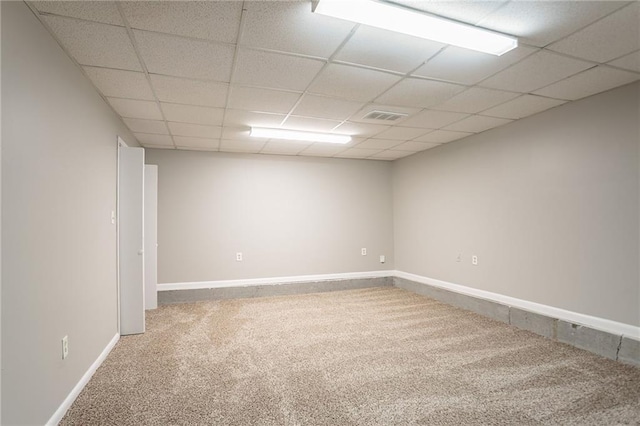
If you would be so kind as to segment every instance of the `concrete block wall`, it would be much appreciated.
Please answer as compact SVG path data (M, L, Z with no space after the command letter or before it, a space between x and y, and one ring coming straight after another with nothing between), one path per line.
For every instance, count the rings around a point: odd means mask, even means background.
M380 277L376 278L347 279L288 283L283 284L255 285L202 289L193 289L161 291L157 295L159 305L196 302L196 301L262 297L323 292L386 286L395 286L502 322L535 333L544 337L582 349L613 360L640 367L640 342L629 337L610 333L492 301L463 294L398 277Z
M214 300L276 296L313 293L364 288L386 286L393 286L393 277L379 277L375 278L347 279L278 284L240 286L204 289L171 290L158 292L158 304L163 305L181 303L187 303L206 300Z
M579 348L613 360L640 367L640 342L629 337L610 333L573 323L491 301L459 293L394 276L393 280L394 286L458 307L465 309L537 334L547 338Z

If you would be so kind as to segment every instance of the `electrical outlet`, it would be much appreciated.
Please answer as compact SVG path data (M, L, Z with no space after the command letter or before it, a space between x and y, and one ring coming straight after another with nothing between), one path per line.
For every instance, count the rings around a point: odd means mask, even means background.
M362 248L361 251L362 256L366 256L367 254L367 250L366 248Z
M236 255L236 260L240 262L241 261L243 260L243 254L241 252L237 252Z
M459 253L456 258L456 262L462 262L462 253Z
M66 359L69 353L69 347L68 340L68 336L64 336L62 339L62 359Z
M385 255L380 255L380 263L385 263L386 260Z
M477 267L478 263L478 257L475 255L473 255L472 258L472 265L476 265Z
M111 224L115 224L116 222L116 218L115 211L111 211Z

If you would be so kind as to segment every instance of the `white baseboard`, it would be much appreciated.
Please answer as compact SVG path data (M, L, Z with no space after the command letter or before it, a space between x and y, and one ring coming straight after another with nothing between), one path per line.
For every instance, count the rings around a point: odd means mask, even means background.
M120 338L120 334L116 334L107 345L98 357L92 364L65 399L46 424L47 425L55 426L59 423L80 393L89 381L97 369L99 368Z
M636 340L640 340L640 327L571 311L559 308L457 284L396 270L383 270L377 271L313 275L227 280L157 284L158 291L203 289L210 289L232 287L244 287L262 285L276 285L290 283L295 283L383 277L397 277L466 295L499 303L508 306L526 310L531 312L585 326L610 333L624 336Z
M247 279L209 281L174 283L165 283L156 285L158 291L182 290L203 289L210 289L232 287L244 287L262 285L276 285L290 283L296 283L326 281L335 280L387 277L392 277L395 271L387 270L375 271L344 273L294 276Z
M631 338L635 340L640 340L640 327L566 310L559 308L499 294L431 278L405 272L401 271L392 271L395 277L401 278L462 294L495 302L508 306L517 308L549 317L585 326L602 331Z

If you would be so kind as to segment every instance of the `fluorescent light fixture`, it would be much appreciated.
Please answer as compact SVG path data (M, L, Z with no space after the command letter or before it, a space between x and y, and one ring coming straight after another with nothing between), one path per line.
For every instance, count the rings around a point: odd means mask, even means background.
M351 141L351 136L342 134L322 133L310 132L284 129L268 128L251 127L250 136L255 137L301 141L330 143L341 144L345 144Z
M320 14L363 24L405 34L474 50L499 56L517 47L518 43L516 38L486 30L481 28L453 21L397 5L373 0L320 0L315 2L313 11Z

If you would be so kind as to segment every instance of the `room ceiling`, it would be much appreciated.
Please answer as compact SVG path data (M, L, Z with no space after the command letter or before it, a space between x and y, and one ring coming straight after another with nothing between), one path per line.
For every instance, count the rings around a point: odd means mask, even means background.
M406 6L519 37L520 47L499 57L428 41L314 14L309 1L109 2L28 2L35 13L131 130L143 147L155 148L393 160L499 126L568 102L640 80L640 3L608 1L437 1L399 0ZM327 131L352 135L354 140L347 145L284 142L249 137L249 126L279 127L313 131ZM408 115L393 122L362 118L375 109Z

